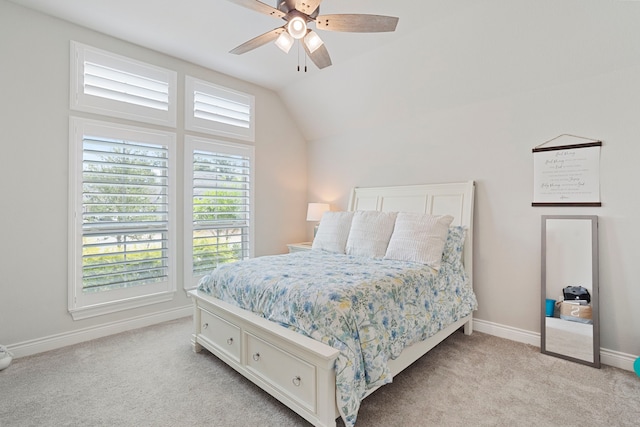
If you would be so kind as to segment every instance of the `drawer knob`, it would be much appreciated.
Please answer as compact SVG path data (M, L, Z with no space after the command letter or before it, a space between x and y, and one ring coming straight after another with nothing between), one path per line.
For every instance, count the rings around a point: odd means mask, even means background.
M209 323L204 323L203 325L203 329L207 329L209 325L207 324Z
M254 353L252 357L254 361L258 361L260 358L260 354L258 353Z
M234 338L228 338L227 340L227 344L230 345L232 345L234 340L232 339Z
M300 386L301 382L301 378L300 376L296 376L292 379L292 383L296 386Z

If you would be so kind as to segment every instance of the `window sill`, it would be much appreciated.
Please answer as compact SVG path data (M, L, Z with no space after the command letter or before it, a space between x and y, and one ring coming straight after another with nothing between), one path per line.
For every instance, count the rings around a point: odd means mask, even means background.
M162 293L127 299L84 307L71 309L69 311L72 316L73 320L80 320L121 311L169 301L173 299L175 292L164 292Z

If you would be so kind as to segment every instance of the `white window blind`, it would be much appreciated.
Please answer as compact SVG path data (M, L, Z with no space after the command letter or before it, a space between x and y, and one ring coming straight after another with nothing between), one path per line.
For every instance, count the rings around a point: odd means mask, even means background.
M255 140L254 110L255 96L226 88L188 76L185 82L186 90L185 127L189 130L236 138L251 141Z
M192 236L189 244L185 243L185 268L190 270L185 286L194 285L200 277L220 264L238 261L252 256L252 228L253 191L252 179L253 147L245 147L228 143L216 142L189 137L187 141L191 155L185 168L191 175L186 193L189 198L187 218L191 218L185 229L185 236Z
M167 260L169 223L168 218L169 203L168 196L168 148L164 146L102 137L84 135L83 140L83 189L82 193L83 205L82 223L83 235L83 255L82 259L83 291L90 292L109 290L158 282L168 278Z
M176 123L176 97L177 73L173 71L151 65L75 42L71 42L71 105L72 109L174 127Z
M217 96L210 95L206 93L198 91L194 91L194 117L215 122L248 129L251 124L251 114L250 105L246 103L236 102Z
M108 99L165 111L169 110L169 83L126 72L91 62L84 61L84 93Z
M72 207L71 270L72 283L70 306L71 314L98 305L104 305L169 292L175 290L174 269L175 256L174 227L175 222L174 167L175 134L72 118L71 125L73 137L71 164L77 171L72 174Z

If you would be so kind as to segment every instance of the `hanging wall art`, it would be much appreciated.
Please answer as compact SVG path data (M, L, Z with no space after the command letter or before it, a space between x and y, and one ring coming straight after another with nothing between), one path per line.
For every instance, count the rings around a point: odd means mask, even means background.
M534 186L532 206L586 206L597 207L601 206L599 173L600 153L602 142L600 141L573 135L564 134L543 143L532 149L534 161Z

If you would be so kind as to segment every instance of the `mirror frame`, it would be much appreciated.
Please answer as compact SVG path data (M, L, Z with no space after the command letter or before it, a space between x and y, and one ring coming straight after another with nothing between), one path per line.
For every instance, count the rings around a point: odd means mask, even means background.
M599 315L599 294L598 290L599 286L598 245L598 216L594 215L543 215L541 227L541 300L541 353L558 357L564 359L594 367L600 369L600 338ZM593 327L593 362L567 355L546 350L546 302L547 294L546 290L547 276L547 263L546 259L547 249L547 220L582 220L591 222L591 244L592 268L591 277L592 279L591 300Z

